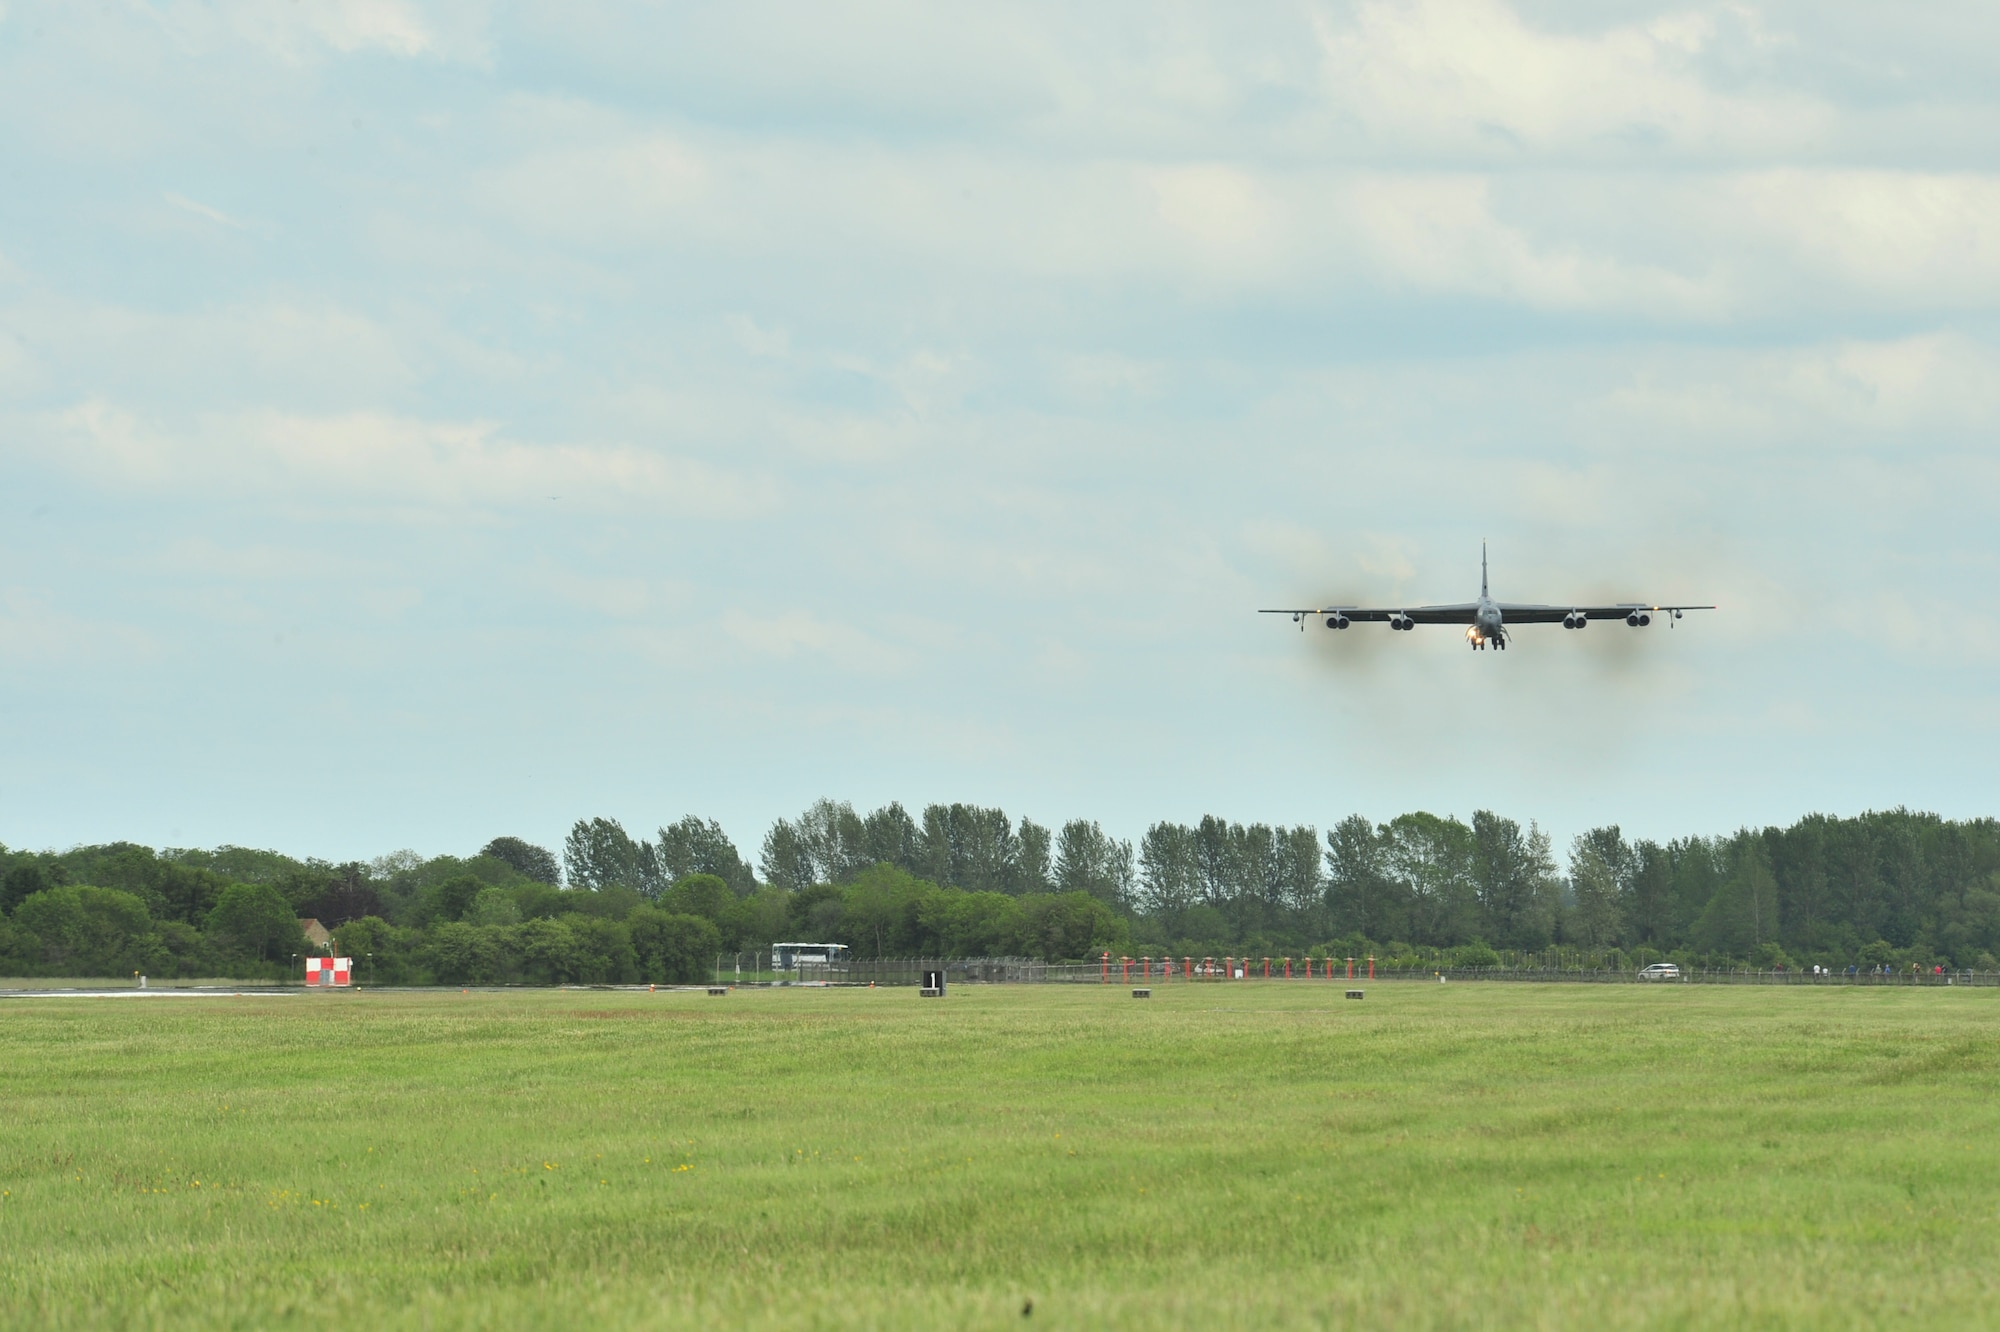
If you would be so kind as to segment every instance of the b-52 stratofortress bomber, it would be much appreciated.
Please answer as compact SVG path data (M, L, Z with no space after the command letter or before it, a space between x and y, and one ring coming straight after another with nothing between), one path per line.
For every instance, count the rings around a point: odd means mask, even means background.
M1262 614L1289 614L1303 631L1307 619L1323 617L1328 629L1344 630L1353 622L1386 622L1393 631L1410 631L1419 624L1464 625L1467 641L1474 650L1482 650L1490 643L1497 651L1506 649L1510 624L1559 623L1566 629L1581 630L1592 620L1622 620L1631 628L1647 627L1655 614L1669 616L1669 625L1686 611L1715 609L1714 605L1667 605L1636 603L1558 605L1496 602L1488 594L1486 547L1482 542L1481 590L1478 601L1454 604L1389 607L1328 606L1306 609L1262 609Z

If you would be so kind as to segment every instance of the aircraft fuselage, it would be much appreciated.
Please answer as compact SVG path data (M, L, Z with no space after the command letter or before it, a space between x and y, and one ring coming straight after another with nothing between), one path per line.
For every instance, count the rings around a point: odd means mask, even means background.
M1490 641L1497 650L1505 650L1507 636L1500 607L1481 591L1482 595L1477 603L1473 623L1468 627L1467 634L1468 641L1475 650L1482 650Z

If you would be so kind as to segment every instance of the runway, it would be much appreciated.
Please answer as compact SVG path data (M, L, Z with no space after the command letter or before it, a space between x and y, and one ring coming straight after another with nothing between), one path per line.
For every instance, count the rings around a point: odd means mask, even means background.
M127 989L62 989L16 990L0 989L0 999L188 997L247 997L291 996L302 991L274 988L245 991L221 988Z

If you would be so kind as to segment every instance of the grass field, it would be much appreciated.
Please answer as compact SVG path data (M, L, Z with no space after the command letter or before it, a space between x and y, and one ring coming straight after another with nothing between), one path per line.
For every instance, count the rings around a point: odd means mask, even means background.
M0 999L0 1325L427 1327L1769 1326L1994 1325L2000 1314L2000 992L1982 991L1403 984L1374 985L1360 1004L1316 984L1163 987L1143 1003L1116 987L962 987L940 1003L906 990L695 993L554 992L303 995L202 999Z

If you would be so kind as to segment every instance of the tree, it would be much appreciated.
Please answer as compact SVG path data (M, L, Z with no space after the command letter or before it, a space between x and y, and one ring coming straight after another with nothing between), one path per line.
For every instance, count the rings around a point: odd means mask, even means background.
M43 963L40 940L31 931L19 926L10 916L0 915L0 974L23 976L40 974Z
M1206 817L1195 833L1197 861L1208 903L1224 913L1232 923L1231 936L1239 939L1259 935L1276 924L1286 908L1286 865L1281 848L1287 831L1259 823L1246 826Z
M217 901L229 881L208 869L166 861L152 863L143 891L137 884L130 889L146 897L153 903L155 918L179 920L192 924L201 922Z
M1582 835L1598 852L1611 876L1618 913L1619 939L1623 939L1631 915L1639 861L1636 853L1623 837L1619 825L1608 825L1590 830Z
M1127 903L1133 884L1133 850L1130 843L1113 839L1105 833L1097 822L1077 819L1065 822L1056 838L1053 874L1054 886L1061 892L1086 892L1100 900L1116 906Z
M823 941L842 942L840 935L841 923L845 910L845 891L837 886L824 884L810 884L787 896L786 920L792 937Z
M410 950L418 932L395 928L380 917L363 917L343 924L334 936L335 954L351 957L355 962L355 984L400 983L413 979L408 968Z
M1746 830L1738 834L1733 849L1734 866L1696 922L1693 935L1697 948L1738 958L1750 959L1761 945L1777 939L1779 930L1776 885L1762 838Z
M1076 892L1060 894L1033 894L1017 899L1020 916L1019 951L1051 961L1087 958L1107 950L1123 950L1127 937L1126 924L1102 901L1087 893Z
M1527 833L1514 821L1483 810L1474 812L1472 826L1474 847L1473 870L1486 939L1505 947L1534 950L1550 943L1553 927L1551 883L1555 873L1548 854L1548 838L1532 825Z
M1234 849L1228 823L1206 814L1194 830L1191 844L1192 858L1200 898L1208 904L1219 906L1236 895L1233 891Z
M1139 857L1142 903L1148 912L1172 920L1195 904L1200 891L1193 831L1181 825L1161 823L1149 827L1140 844Z
M524 979L538 984L566 984L581 979L583 956L577 938L570 928L567 917L528 920L513 930L519 968Z
M508 865L523 877L547 884L559 886L562 881L561 871L555 856L547 849L516 837L503 836L494 838L482 848L480 855L491 857Z
M207 918L206 931L211 948L221 960L289 963L292 955L303 951L306 945L296 916L284 897L270 884L238 884L227 886Z
M565 842L564 860L568 881L573 888L598 889L615 886L638 888L641 884L641 850L615 819L594 818L576 822Z
M170 849L160 853L163 860L207 871L224 881L260 883L274 882L284 873L306 868L306 863L279 852L224 844L212 850Z
M972 891L1011 891L1015 886L1014 873L1019 848L1009 819L1002 810L959 804L948 805L927 805L923 818L920 851L920 874L932 882Z
M1326 833L1327 899L1336 930L1367 939L1386 939L1396 933L1401 914L1386 861L1386 832L1380 833L1366 817L1351 814Z
M11 913L29 897L52 886L49 876L41 865L30 862L13 866L0 881L0 911Z
M723 881L738 895L746 896L756 890L756 880L750 866L742 860L735 846L715 819L703 820L689 814L673 824L659 829L654 860L661 879L667 886L696 874L713 876Z
M863 852L869 864L888 863L909 872L916 872L922 852L922 834L915 822L897 801L868 814L863 822Z
M337 876L324 866L308 865L289 869L266 882L276 889L292 909L295 916L326 918L321 906L335 885ZM187 919L197 922L203 921L219 899L221 889L227 885L218 885L206 898L206 903L190 913L188 909L164 903L156 907L156 915Z
M1281 902L1286 908L1302 915L1316 911L1323 904L1325 885L1322 875L1318 833L1314 827L1302 826L1279 830L1277 850Z
M440 922L426 934L423 959L437 982L457 985L496 983L510 978L519 952L508 930L454 921Z
M464 920L474 903L487 891L501 891L472 875L459 875L440 883L429 885L420 892L416 910L418 923Z
M1474 841L1471 829L1456 819L1419 812L1396 817L1386 828L1384 862L1392 878L1400 882L1411 904L1412 942L1435 946L1450 946L1470 940L1477 917L1477 896L1473 876Z
M577 915L565 921L576 942L576 980L590 984L611 984L630 983L637 979L637 958L628 927L625 921Z
M357 863L350 863L340 867L322 889L313 912L325 926L332 927L363 917L383 915L384 907L381 893L368 879L362 866Z
M1607 858L1602 844L1587 835L1580 835L1573 843L1570 871L1571 905L1565 935L1570 941L1592 949L1606 948L1620 941L1622 933L1622 910L1616 871Z
M699 916L666 912L652 906L641 906L626 920L639 979L649 983L680 984L698 983L709 978L714 961L721 949L721 940L714 923Z
M516 901L505 889L490 885L480 890L463 912L462 918L466 923L477 926L498 926L518 924L523 916Z
M940 891L922 895L917 901L917 916L921 937L920 950L926 954L946 957L993 956L1019 950L1025 899L995 892L971 893L956 891Z
M41 890L22 901L14 913L15 924L38 940L42 964L58 975L128 976L132 971L154 970L162 944L144 902L133 893L87 885L66 885Z
M541 882L530 880L505 889L512 898L522 919L551 918L573 909L578 895Z
M1727 875L1723 846L1713 838L1691 837L1674 840L1666 847L1670 881L1669 894L1675 938L1691 941L1696 926Z
M838 942L847 943L859 957L876 958L906 956L923 951L922 903L940 894L939 887L889 865L877 865L863 872L844 892Z
M723 947L734 950L747 943L763 918L763 906L754 898L740 898L721 878L711 875L691 875L681 880L658 899L659 908L671 914L697 915L710 921L717 927Z
M865 826L850 804L822 798L815 802L802 814L797 826L801 846L812 867L812 880L818 882L841 883L849 881L874 862L868 858L864 845Z
M1632 847L1637 865L1633 875L1628 920L1634 941L1663 949L1679 944L1681 936L1674 914L1672 857L1667 848L1650 841L1640 841Z
M1046 893L1051 885L1051 835L1048 829L1024 817L1018 829L1013 891L1018 894Z
M760 868L766 882L792 893L802 890L815 883L813 861L797 828L786 819L780 817L764 837L760 858Z

